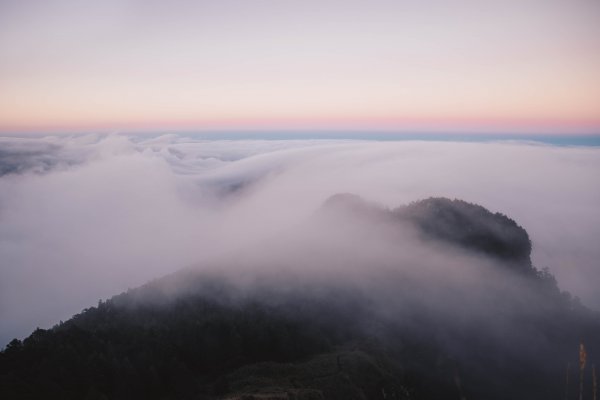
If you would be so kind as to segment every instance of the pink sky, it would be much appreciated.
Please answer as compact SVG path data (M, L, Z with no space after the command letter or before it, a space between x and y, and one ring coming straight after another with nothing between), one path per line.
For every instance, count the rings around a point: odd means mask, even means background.
M504 131L554 133L600 133L600 3L596 0L510 0L490 2L459 1L311 1L266 0L174 1L108 0L104 2L0 0L0 132L165 129L333 129Z

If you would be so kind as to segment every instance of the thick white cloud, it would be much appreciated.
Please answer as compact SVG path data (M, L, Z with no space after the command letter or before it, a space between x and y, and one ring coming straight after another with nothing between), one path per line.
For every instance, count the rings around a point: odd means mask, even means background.
M9 173L0 177L0 318L2 322L0 344L27 333L37 326L46 327L112 295L188 265L208 265L220 256L264 241L305 221L330 194L349 191L391 207L434 195L465 199L509 216L528 230L533 242L533 261L537 267L548 267L557 277L561 287L581 297L586 304L600 309L600 273L598 269L600 226L600 149L517 143L385 142L334 141L202 141L171 135L145 140L120 136L29 139L1 139L0 160Z

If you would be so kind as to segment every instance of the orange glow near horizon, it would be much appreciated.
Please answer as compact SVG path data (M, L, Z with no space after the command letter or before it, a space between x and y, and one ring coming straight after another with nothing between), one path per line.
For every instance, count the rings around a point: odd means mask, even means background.
M166 120L154 120L141 122L133 121L103 121L84 124L72 123L68 124L52 123L45 123L38 125L23 125L3 126L0 130L6 133L42 133L107 132L114 131L118 132L189 131L306 131L365 131L399 133L405 132L420 133L467 133L486 134L490 133L527 134L559 134L596 135L600 134L600 120L583 121L579 120L515 120L511 121L486 119L479 120L441 119L357 118L303 119L283 118L278 119L183 120L170 121Z
M280 129L504 132L600 134L600 2L588 1L565 2L542 0L504 1L477 8L466 0L451 4L398 3L381 0L365 3L336 0L327 3L312 1L294 3L271 0L256 3L227 0L220 2L177 0L173 5L111 0L96 4L50 0L41 4L27 1L0 3L0 50L4 56L0 68L0 132L93 131L97 130L226 129L239 130Z

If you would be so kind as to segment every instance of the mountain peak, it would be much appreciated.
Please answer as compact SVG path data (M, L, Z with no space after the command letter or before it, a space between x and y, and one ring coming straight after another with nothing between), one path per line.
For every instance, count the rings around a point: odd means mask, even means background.
M340 193L329 197L324 203L321 209L335 215L340 214L344 217L349 216L360 219L366 218L401 225L409 225L416 228L425 240L436 240L471 251L480 253L509 263L519 269L531 270L531 243L528 233L512 219L500 213L494 213L482 206L461 200L436 197L421 200L390 210L365 200L358 195L347 193Z
M398 216L413 223L428 237L444 241L506 261L531 268L530 254L531 250L531 242L525 229L518 225L515 221L500 213L493 213L484 207L461 200L438 197L418 201L392 211Z

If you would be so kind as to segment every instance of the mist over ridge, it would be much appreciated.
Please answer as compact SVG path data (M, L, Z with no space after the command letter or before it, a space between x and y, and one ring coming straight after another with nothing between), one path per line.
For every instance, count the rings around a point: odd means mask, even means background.
M532 262L539 268L548 267L558 280L561 288L581 297L586 305L598 309L598 249L596 243L600 236L599 189L600 154L597 148L561 148L544 145L513 143L374 142L330 140L248 141L196 140L175 135L146 139L116 136L45 137L36 139L6 138L0 139L0 258L0 317L4 320L0 340L4 344L13 337L26 335L37 326L47 327L106 297L187 266L217 265L217 261L254 248L269 250L253 252L256 259L289 256L295 249L277 254L277 247L259 246L308 220L326 199L336 193L353 193L391 208L429 197L460 198L508 216L526 229L532 241ZM365 239L367 247L379 245Z
M13 340L0 355L0 394L23 399L26 395L50 398L125 398L266 399L434 399L459 393L460 397L497 399L516 398L542 399L564 390L564 362L575 363L579 343L585 343L592 365L599 357L600 314L588 309L559 288L551 274L532 265L530 257L531 245L527 232L509 217L461 200L430 198L395 208L384 207L347 193L334 195L304 221L271 237L203 264L183 269L112 297L47 330L37 329L23 341Z

